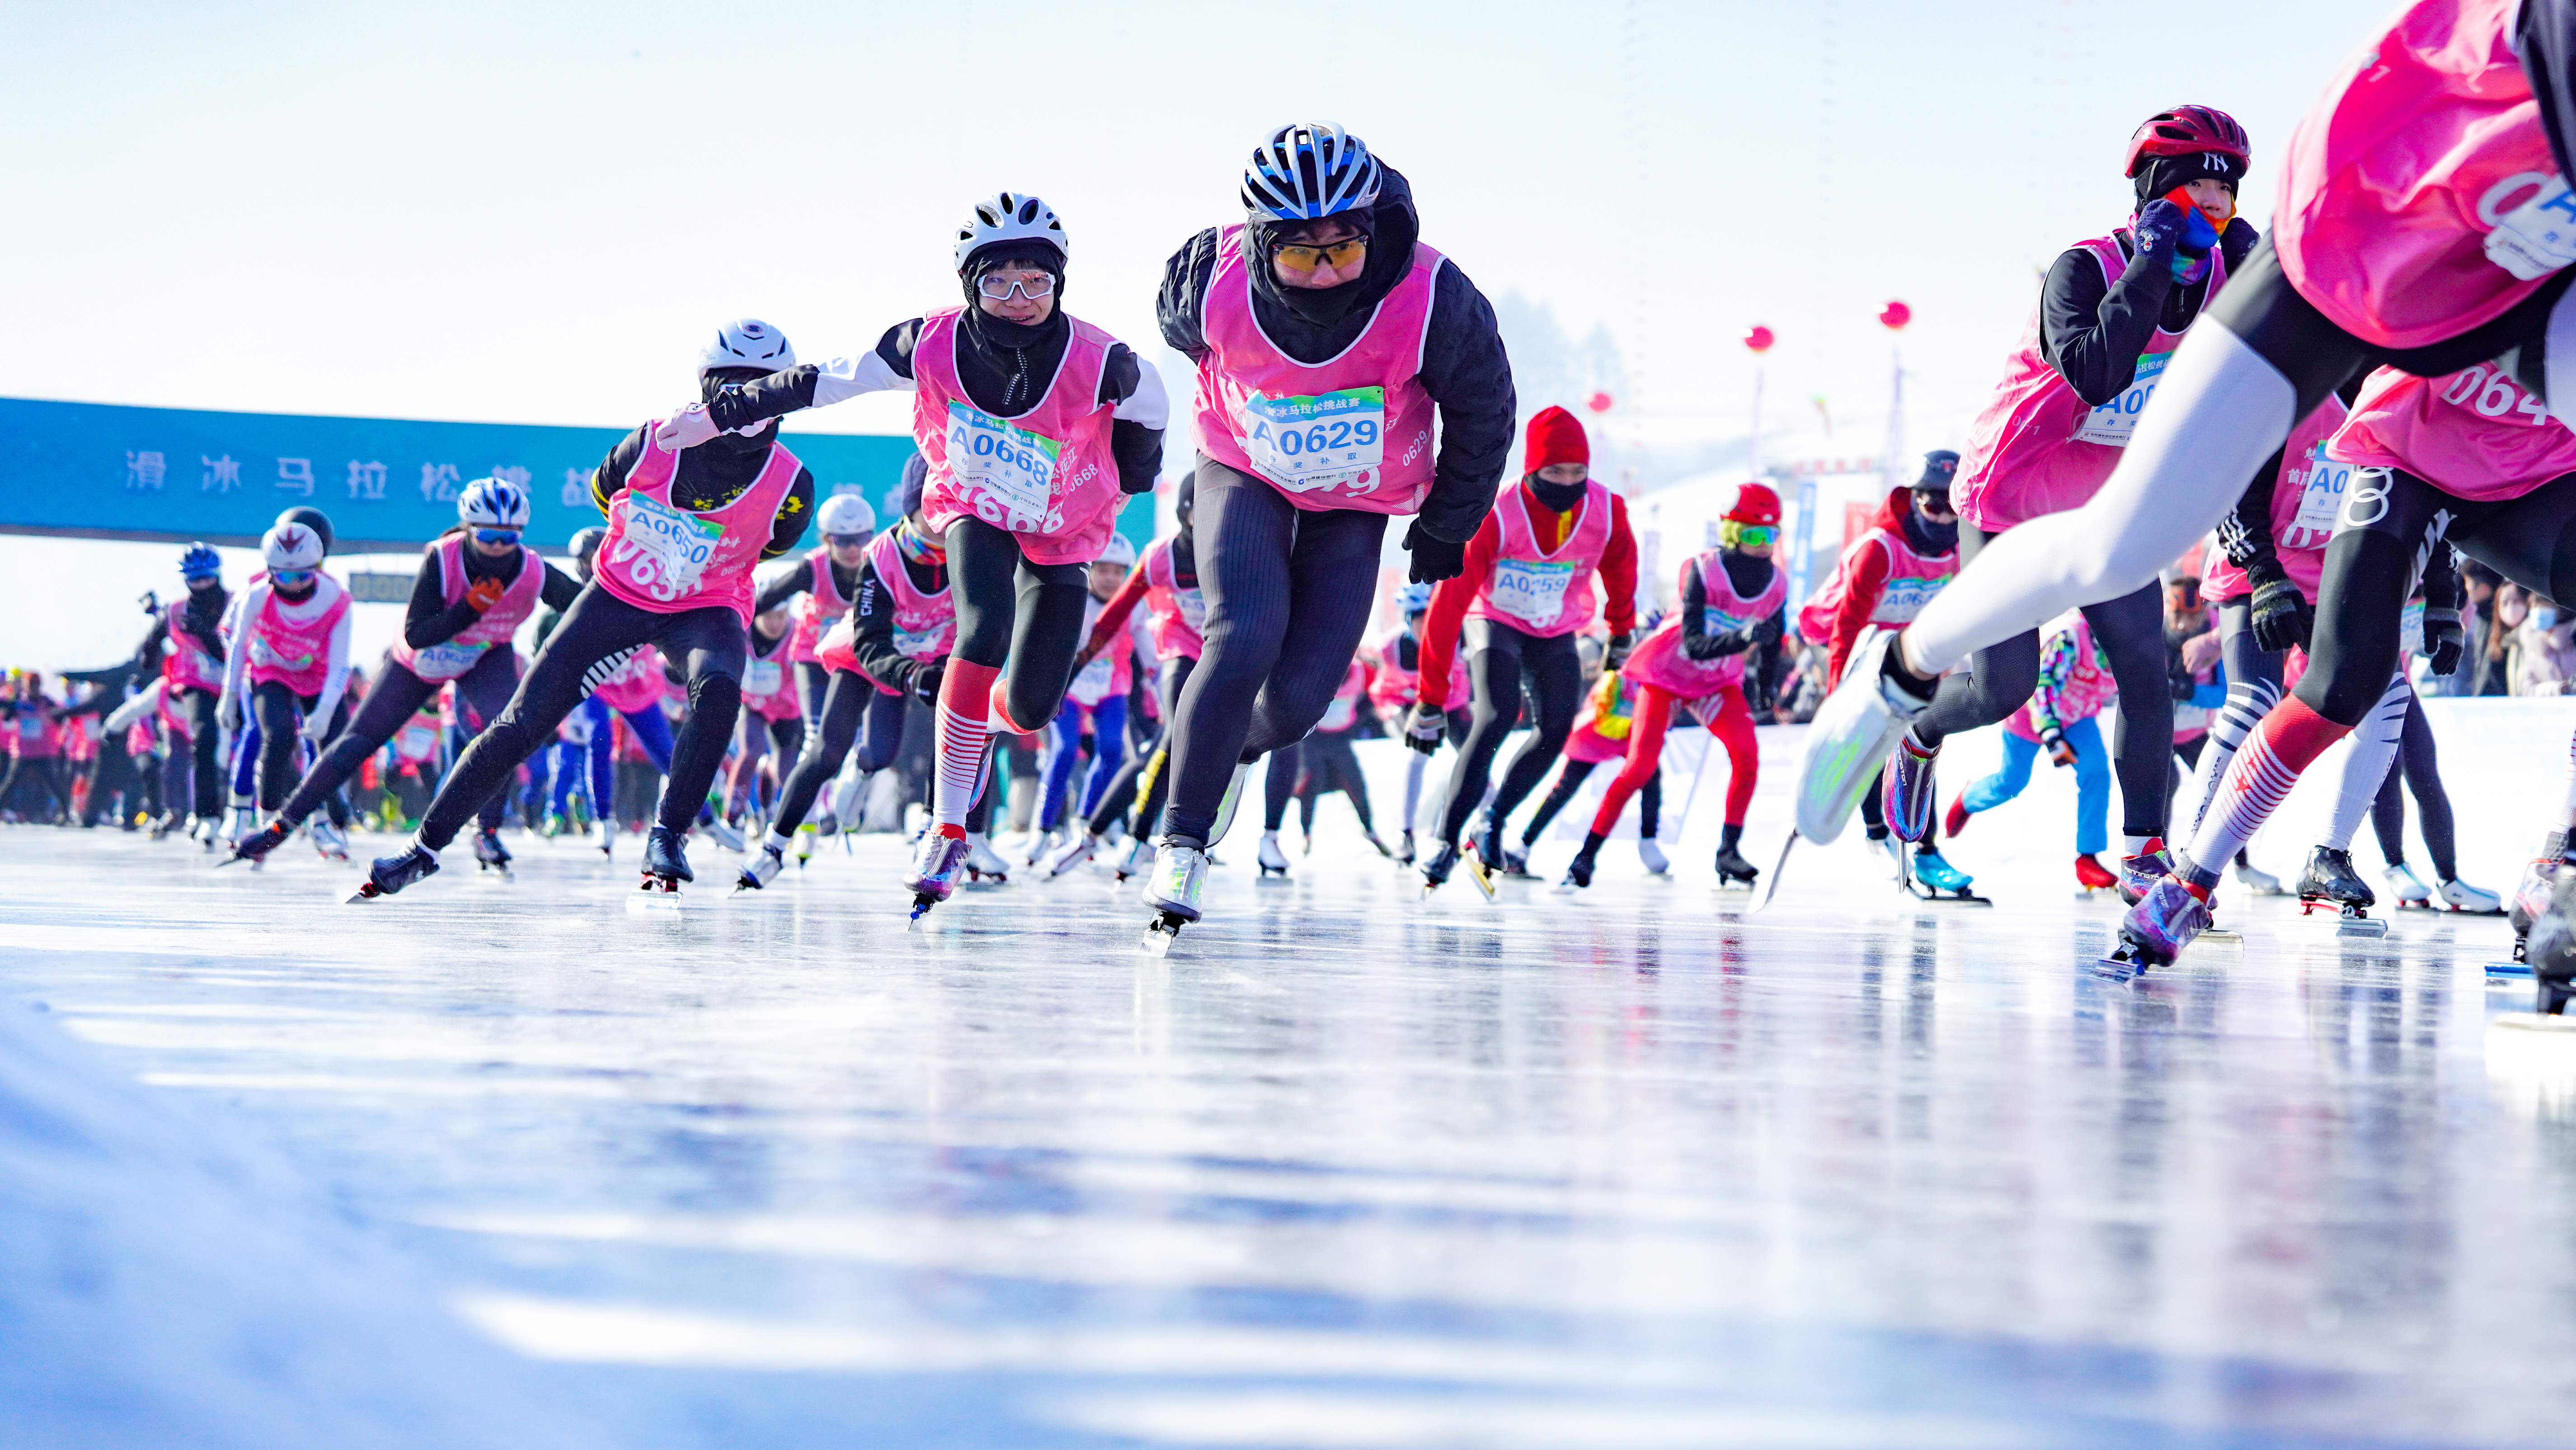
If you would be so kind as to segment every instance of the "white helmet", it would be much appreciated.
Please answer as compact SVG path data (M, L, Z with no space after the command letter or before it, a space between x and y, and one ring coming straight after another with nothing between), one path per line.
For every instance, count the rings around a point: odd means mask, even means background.
M872 535L876 530L875 511L861 495L854 493L836 493L825 500L819 509L817 520L821 532L827 536Z
M262 537L263 564L270 570L309 570L317 567L325 556L325 547L319 533L303 523L279 523Z
M525 529L530 515L529 496L525 489L496 477L482 477L468 483L458 497L457 508L460 522L470 527Z
M1133 542L1124 535L1113 531L1095 562L1118 565L1123 568L1133 567L1137 558L1137 552Z
M701 380L711 369L739 367L758 368L768 372L784 371L797 365L793 349L783 334L767 323L746 317L724 325L700 352L695 373Z
M1069 262L1069 242L1059 219L1043 200L1033 195L1002 192L975 204L969 223L960 228L954 250L955 265L962 274L972 253L994 243L1029 240L1045 242Z
M1280 127L1254 152L1244 174L1241 198L1252 223L1312 220L1374 206L1380 193L1383 172L1363 142L1331 122L1313 121Z

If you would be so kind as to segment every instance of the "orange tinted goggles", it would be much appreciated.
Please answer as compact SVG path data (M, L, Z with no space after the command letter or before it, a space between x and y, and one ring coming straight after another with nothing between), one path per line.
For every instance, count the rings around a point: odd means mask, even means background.
M1325 266L1338 270L1364 257L1367 244L1366 237L1353 237L1327 244L1280 244L1272 248L1273 258L1282 269L1299 274L1309 274Z

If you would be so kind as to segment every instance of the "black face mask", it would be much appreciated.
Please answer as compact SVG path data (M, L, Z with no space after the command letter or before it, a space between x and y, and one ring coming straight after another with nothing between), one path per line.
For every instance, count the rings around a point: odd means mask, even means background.
M1919 507L1909 507L1906 517L1907 529L1919 553L1934 554L1948 552L1957 546L1958 524L1955 515L1948 522L1937 522L1927 517Z
M1562 513L1574 507L1586 494L1589 481L1566 484L1553 483L1534 473L1527 476L1526 484L1542 505L1554 512Z
M1370 239L1361 277L1326 289L1289 287L1278 280L1270 261L1272 246L1282 231L1297 224L1267 223L1248 227L1245 236L1252 284L1259 296L1310 326L1329 327L1379 302L1392 287L1398 274L1386 255L1390 249L1379 247L1374 212L1344 213L1341 218ZM1402 260L1409 265L1408 248Z

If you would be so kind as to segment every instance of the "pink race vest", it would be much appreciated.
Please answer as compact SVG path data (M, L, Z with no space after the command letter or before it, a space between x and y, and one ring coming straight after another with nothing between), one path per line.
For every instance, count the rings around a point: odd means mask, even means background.
M1206 609L1202 588L1195 586L1184 589L1177 582L1171 539L1161 539L1149 545L1143 561L1147 580L1145 600L1149 631L1157 657L1166 660L1182 657L1197 659L1203 654L1203 633Z
M1500 532L1494 567L1467 608L1465 617L1495 620L1534 637L1554 637L1586 628L1599 613L1592 581L1610 539L1612 505L1608 489L1596 480L1589 483L1576 521L1564 544L1552 552L1539 545L1529 519L1527 500L1533 496L1524 484L1508 490L1491 514Z
M742 707L771 722L800 714L800 698L792 662L792 635L786 634L765 649L755 630L740 681Z
M1632 685L1650 685L1683 700L1696 700L1742 683L1747 651L1707 661L1691 661L1683 650L1683 613L1678 607L1634 650L1622 670L1622 678ZM1698 570L1707 597L1702 633L1724 633L1769 616L1784 605L1787 589L1786 572L1774 566L1769 583L1759 595L1750 599L1736 593L1720 559L1720 549L1705 550L1683 567Z
M1400 664L1403 634L1400 629L1387 637L1379 647L1380 666L1370 689L1371 698L1384 710L1401 711L1415 704L1419 697L1418 670L1405 668ZM1450 689L1445 698L1451 701L1464 701L1472 691L1464 650L1453 651Z
M806 557L808 578L805 590L797 602L790 642L790 660L795 663L816 662L820 659L816 652L820 637L830 624L848 611L851 601L840 594L835 581L828 545L811 551Z
M219 692L223 686L224 664L207 652L197 639L179 626L187 605L182 601L164 607L164 628L168 640L161 671L168 690L195 689Z
M1124 697L1132 687L1134 651L1132 615L1128 626L1119 630L1095 658L1074 675L1068 686L1067 698L1087 708L1111 697ZM1086 598L1083 637L1088 638L1102 611L1102 601Z
M2345 408L2338 397L2331 394L2294 428L2284 450L2284 462L2274 488L2270 518L2276 551L2287 575L2311 603L2316 600L2325 547L2354 470L2352 464L2332 456L2332 439L2345 420ZM2213 548L2204 567L2201 593L2211 604L2250 596L2253 586L2244 571L2226 558L2223 549Z
M1930 599L1941 591L1957 572L1956 549L1930 555L1915 552L1900 528L1872 527L1846 551L1835 570L1796 616L1798 632L1810 642L1828 643L1834 617L1843 604L1857 559L1873 548L1887 555L1888 569L1883 586L1869 617L1872 624L1899 625L1911 622Z
M2411 349L2458 336L2507 312L2574 254L2576 209L2562 181L2509 35L2516 0L2417 0L2351 58L2292 135L2271 236L2286 275L2299 294L2339 326L2370 344Z
M2056 646L2055 636L2071 628L2075 639L2076 664L2067 681L2056 692L2057 723L2062 726L2100 714L2116 695L2116 682L2094 642L2088 623L2080 611L2072 611L2071 625L2064 616L2043 628L2042 659ZM2031 742L2041 740L2037 724L2039 703L2037 694L2003 723L2007 731Z
M449 640L415 652L398 627L388 654L424 681L434 682L455 679L466 673L494 643L507 644L520 624L534 613L541 597L546 569L537 552L522 545L520 570L492 608ZM442 599L449 608L463 599L468 588L463 562L464 535L456 533L431 546L424 567L434 564L441 572Z
M954 645L955 615L953 588L927 594L913 587L892 527L879 533L868 545L867 562L888 595L894 617L894 647L907 658L922 661L944 658ZM846 614L826 631L818 646L818 659L830 669L865 675L855 656L855 617ZM893 694L902 692L883 681L875 681L882 693Z
M2499 367L2486 363L2443 378L2424 379L2383 367L2367 377L2349 418L2329 443L2330 454L2358 468L2395 468L2420 477L2448 494L2471 501L2501 501L2520 497L2556 477L2576 471L2576 437Z
M621 713L631 713L657 707L663 692L665 680L660 656L654 646L644 645L637 648L620 667L594 690L594 695L610 708Z
M972 517L1017 534L1023 554L1036 564L1089 563L1099 556L1125 500L1111 443L1113 408L1097 401L1113 336L1068 315L1071 335L1055 376L1037 404L1007 420L983 412L968 398L955 370L956 332L963 308L947 308L925 315L914 350L915 396L912 431L929 469L923 497L923 515L933 531L942 535L958 519Z
M1368 682L1366 669L1354 658L1323 715L1314 728L1317 733L1341 733L1349 730L1356 724L1358 704Z
M1194 423L1195 446L1209 458L1273 484L1300 510L1348 509L1389 514L1415 513L1434 480L1433 404L1418 380L1441 254L1416 242L1410 271L1381 301L1358 338L1336 357L1312 366L1292 359L1264 334L1253 307L1241 224L1222 230L1215 267L1205 294L1202 334L1209 350L1200 361Z
M324 688L330 668L329 649L334 628L351 606L347 591L329 574L317 574L316 597L306 602L321 604L311 617L301 622L286 617L273 588L265 597L257 616L246 622L251 634L245 677L252 683L280 682L299 695L316 695Z
M626 488L610 502L608 531L594 560L595 577L610 594L643 610L667 614L714 606L731 607L747 629L754 600L752 571L771 539L776 515L802 467L795 455L774 444L763 470L735 501L703 514L674 506L669 494L680 456L651 441L657 420L645 426L643 451L629 475Z
M2036 303L2001 385L1975 423L1953 492L1961 518L1989 534L2029 519L2082 506L2107 481L2181 333L2157 330L2146 345L2130 387L2098 408L2086 405L2042 352L2039 310ZM2095 255L2106 285L2117 282L2129 263L2117 237L2100 237L2075 244ZM2215 298L2226 277L2225 257L2213 248L2202 309Z

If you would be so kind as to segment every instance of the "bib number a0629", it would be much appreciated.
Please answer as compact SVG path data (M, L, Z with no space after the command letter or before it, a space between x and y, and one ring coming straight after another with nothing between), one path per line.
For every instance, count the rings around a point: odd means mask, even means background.
M1507 559L1497 559L1489 596L1494 606L1512 616L1541 626L1553 623L1562 612L1577 569L1573 563Z
M655 598L668 603L696 590L714 558L724 534L721 525L631 491L618 495L623 526L609 550L608 566Z
M1317 395L1270 398L1256 392L1247 397L1238 409L1239 441L1255 470L1277 485L1297 493L1352 482L1383 464L1386 389L1372 385Z
M2078 440L2118 447L2126 447L2172 354L2168 352L2141 355L2132 383L2118 395L2088 412L2075 435Z
M977 502L978 517L984 517L983 501L997 505L1002 517L986 521L1023 533L1047 527L1053 483L1063 443L951 399L948 406L947 465L963 492L983 495Z

